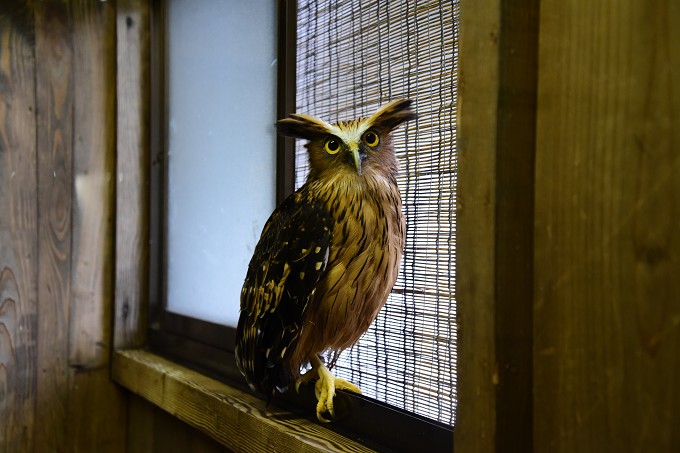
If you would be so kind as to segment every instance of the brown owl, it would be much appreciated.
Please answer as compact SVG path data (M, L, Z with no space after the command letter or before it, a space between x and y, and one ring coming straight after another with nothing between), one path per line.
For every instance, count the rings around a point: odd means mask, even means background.
M284 391L293 382L299 384L316 378L317 416L320 421L330 421L322 415L327 412L334 418L333 399L337 388L360 392L357 386L334 376L329 371L342 351L356 343L378 314L396 281L405 238L405 226L400 195L396 181L399 166L392 146L391 133L400 124L416 117L409 100L397 100L384 105L370 117L330 124L309 115L294 114L277 122L278 131L283 135L306 139L311 169L305 184L278 207L266 223L249 265L241 295L241 308L235 351L238 366L251 388L271 396L275 390ZM329 352L330 361L325 365L320 356ZM301 366L311 365L311 370L301 376Z

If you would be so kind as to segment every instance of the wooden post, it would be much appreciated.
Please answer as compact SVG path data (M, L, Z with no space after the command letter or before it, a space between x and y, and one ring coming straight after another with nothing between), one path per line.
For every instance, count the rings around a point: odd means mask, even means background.
M116 348L142 346L145 338L148 285L149 177L149 123L149 2L138 0L124 0L117 2L117 48L118 62L117 85L118 93L116 194L117 192L115 295L114 341Z

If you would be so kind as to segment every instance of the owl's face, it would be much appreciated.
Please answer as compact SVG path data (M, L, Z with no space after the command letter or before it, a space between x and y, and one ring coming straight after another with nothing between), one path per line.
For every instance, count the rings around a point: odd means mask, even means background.
M340 122L329 126L325 137L311 139L307 146L309 150L311 166L320 170L332 168L336 170L354 172L360 177L375 161L384 164L392 160L394 154L390 144L389 132L381 131L377 128L372 126L366 119Z
M332 125L309 115L296 114L277 122L278 131L285 135L309 139L307 146L309 151L311 172L317 177L331 172L335 174L339 172L360 176L375 172L396 174L397 163L391 143L391 132L403 122L415 118L415 114L410 108L411 100L399 100L385 105L369 118L338 122Z

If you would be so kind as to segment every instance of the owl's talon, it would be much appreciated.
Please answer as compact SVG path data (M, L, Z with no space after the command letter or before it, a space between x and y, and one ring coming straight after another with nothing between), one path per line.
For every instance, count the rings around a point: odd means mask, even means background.
M335 377L316 356L312 360L313 370L317 371L319 378L315 385L315 392L318 402L316 408L316 414L319 421L325 423L331 422L336 416L334 408L334 398L336 394L336 390L348 390L355 393L361 393L360 388L344 379ZM327 412L332 417L328 419L322 415Z
M318 377L318 373L316 369L312 368L303 374L298 377L295 384L296 393L300 394L299 393L299 389L301 384L307 384L311 381Z

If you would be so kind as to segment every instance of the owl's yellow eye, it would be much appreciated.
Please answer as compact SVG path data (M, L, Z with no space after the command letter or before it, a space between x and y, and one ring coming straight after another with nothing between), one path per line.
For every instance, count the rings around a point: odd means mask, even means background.
M337 138L331 138L327 140L326 141L324 147L326 152L330 154L335 154L341 149L340 142Z
M370 147L374 147L378 145L379 143L379 136L373 131L369 130L363 135L363 139L364 143Z

